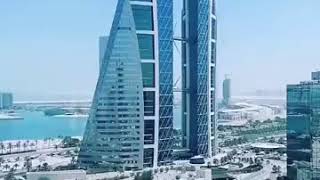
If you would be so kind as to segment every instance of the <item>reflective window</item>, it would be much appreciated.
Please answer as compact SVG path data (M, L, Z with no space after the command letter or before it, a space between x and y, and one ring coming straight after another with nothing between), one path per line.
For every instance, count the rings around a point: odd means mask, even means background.
M147 116L154 116L155 114L155 92L151 91L145 91L144 94L144 115Z
M210 85L211 83L211 88L214 88L215 84L215 68L213 67L212 66L210 72L211 76L211 80Z
M136 30L153 30L153 21L152 6L134 5L132 5L132 8L135 22L136 28Z
M139 44L140 55L141 59L154 59L154 39L153 35L143 34L138 34L138 38Z
M145 120L144 123L144 144L154 144L154 120Z
M152 0L130 0L133 1L137 1L148 2L152 2Z
M211 91L210 104L211 102L211 110L210 108L211 112L215 112L215 100L214 102L215 98L215 94L214 91Z
M212 42L211 45L211 63L215 63L216 55L216 44Z
M144 161L143 159L144 163L144 167L151 167L153 166L153 162L154 150L153 148L146 148L148 149L144 149Z
M216 13L215 10L216 12L215 5L216 7L215 1L216 0L212 0L212 14L216 15L214 14Z
M212 23L211 34L212 37L210 38L215 39L216 39L216 21L213 17L211 23Z
M143 86L146 87L155 87L155 68L154 63L142 63L142 67L143 81Z

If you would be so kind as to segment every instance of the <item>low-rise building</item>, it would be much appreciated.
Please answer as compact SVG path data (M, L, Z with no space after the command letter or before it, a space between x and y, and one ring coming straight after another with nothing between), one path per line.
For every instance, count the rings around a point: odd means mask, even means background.
M0 91L0 109L11 109L13 106L13 97L12 93L1 93Z
M28 172L27 175L27 180L67 180L65 179L72 180L86 180L86 172L82 170L71 170L67 171L57 171L39 172Z

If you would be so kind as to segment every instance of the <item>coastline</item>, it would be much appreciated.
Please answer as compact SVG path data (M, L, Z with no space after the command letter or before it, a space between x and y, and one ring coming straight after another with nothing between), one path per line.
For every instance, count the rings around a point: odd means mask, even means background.
M55 115L51 117L64 118L87 118L90 116L86 114L75 114L73 115Z
M18 140L8 140L0 141L0 157L5 156L17 155L28 152L41 151L51 149L55 149L61 146L63 141L64 137L60 137L62 138L52 138L38 139ZM81 141L82 140L82 136L71 136L69 137L77 139Z
M15 115L13 116L4 114L0 114L0 121L4 121L17 120L23 120L24 118L20 116Z

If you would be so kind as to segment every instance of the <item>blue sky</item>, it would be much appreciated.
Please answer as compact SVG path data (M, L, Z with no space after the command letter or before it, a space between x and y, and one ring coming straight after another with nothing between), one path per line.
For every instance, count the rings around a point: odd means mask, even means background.
M66 97L70 99L90 99L95 87L98 71L98 36L107 35L111 25L117 0L27 0L1 0L0 7L0 91L13 91L16 95L18 100L25 100L62 99ZM231 74L233 93L237 94L258 89L285 90L286 83L295 83L301 80L309 80L310 72L320 67L320 19L320 0L270 0L266 1L256 0L218 0L218 79L219 85L225 74ZM179 15L181 4L178 0L173 0L175 4L176 35L179 35ZM217 90L220 92L220 85Z

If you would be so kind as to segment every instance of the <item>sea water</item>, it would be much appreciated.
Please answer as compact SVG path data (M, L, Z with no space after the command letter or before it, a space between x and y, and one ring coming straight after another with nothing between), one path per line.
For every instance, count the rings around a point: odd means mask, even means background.
M69 136L81 136L83 135L87 119L87 117L76 117L78 118L70 117L63 117L45 116L42 111L18 111L18 116L25 118L22 120L0 120L0 141L9 140L26 140L51 138L55 138ZM174 128L180 128L181 126L180 119L181 115L179 107L178 109L174 109Z

